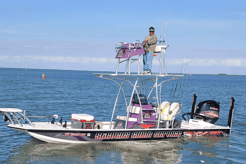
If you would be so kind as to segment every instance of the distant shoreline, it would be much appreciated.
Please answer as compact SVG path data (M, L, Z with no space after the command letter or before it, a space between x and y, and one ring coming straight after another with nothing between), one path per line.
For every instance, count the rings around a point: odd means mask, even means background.
M14 68L4 67L0 67L1 70L1 68L6 69L22 69L26 71L31 70L50 70L65 71L80 71L95 72L112 72L112 73L116 71L107 71L91 70L73 70L57 69L47 69L31 68ZM222 76L220 75L229 76L246 76L246 75L234 74L219 73L215 74L203 74L193 73L189 73L189 75L218 75ZM171 74L180 74L178 73L172 73L168 72ZM137 72L132 72L135 73Z

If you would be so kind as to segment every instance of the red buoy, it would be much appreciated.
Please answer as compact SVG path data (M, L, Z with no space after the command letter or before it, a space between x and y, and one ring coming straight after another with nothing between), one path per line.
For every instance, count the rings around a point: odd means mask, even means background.
M45 75L43 73L42 75L42 79L45 79Z

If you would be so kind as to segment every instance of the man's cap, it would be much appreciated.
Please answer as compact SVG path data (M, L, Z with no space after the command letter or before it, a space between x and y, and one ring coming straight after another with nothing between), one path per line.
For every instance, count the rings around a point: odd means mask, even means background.
M149 30L149 32L154 32L155 31L154 27L150 27Z

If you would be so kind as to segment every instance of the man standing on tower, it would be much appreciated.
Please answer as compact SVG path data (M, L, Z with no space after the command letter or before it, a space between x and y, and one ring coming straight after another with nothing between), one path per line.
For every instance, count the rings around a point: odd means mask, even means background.
M154 33L155 31L154 27L150 27L149 30L149 35L145 37L144 42L143 40L143 45L145 52L145 54L143 56L143 74L151 74L152 64L153 56L156 46L157 41L157 37Z

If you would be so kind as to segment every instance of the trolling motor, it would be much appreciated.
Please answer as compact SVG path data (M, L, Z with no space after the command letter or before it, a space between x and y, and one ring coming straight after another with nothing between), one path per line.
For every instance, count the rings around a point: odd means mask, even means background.
M196 99L197 97L194 93L193 100L193 101L191 113L186 113L182 115L182 118L186 121L185 117L184 116L186 115L190 115L190 118L193 119L193 118L202 120L206 122L214 124L219 118L220 103L213 100L208 100L200 102L196 108L196 111L195 109Z

